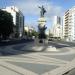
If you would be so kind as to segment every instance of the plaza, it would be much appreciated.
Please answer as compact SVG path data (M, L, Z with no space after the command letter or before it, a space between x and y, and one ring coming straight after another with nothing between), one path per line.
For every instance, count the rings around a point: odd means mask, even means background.
M33 50L34 44L34 42L30 42L26 43L17 44L5 46L1 46L0 49L0 75L6 75L4 74L9 75L62 75L67 72L75 68L75 49L74 45L75 43L69 43L61 42L63 43L55 41L51 41L48 43L49 44L43 47L42 45L41 51L36 51L36 48L34 52ZM53 50L53 48L56 48L56 50ZM50 47L48 46L52 46L52 48ZM32 49L31 47L32 45ZM66 73L65 75L67 75ZM39 46L38 47L39 49ZM30 49L32 50L29 50Z

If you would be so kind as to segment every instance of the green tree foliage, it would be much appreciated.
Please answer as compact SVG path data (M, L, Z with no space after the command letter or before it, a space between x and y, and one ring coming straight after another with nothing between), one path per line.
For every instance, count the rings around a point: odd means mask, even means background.
M49 33L49 37L53 37L53 34L51 33Z
M32 32L32 36L38 37L38 32L34 30Z
M0 36L2 36L2 38L6 39L13 31L13 25L14 27L13 23L13 19L10 13L7 12L0 9Z

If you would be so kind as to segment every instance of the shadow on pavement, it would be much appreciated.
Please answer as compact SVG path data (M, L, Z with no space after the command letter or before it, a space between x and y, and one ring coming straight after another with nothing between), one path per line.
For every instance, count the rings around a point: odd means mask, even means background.
M58 49L69 47L74 47L75 45L74 44L69 46L67 45L62 44L64 45L62 45L55 42L49 42L48 45L43 46L42 50L40 51L38 51L34 50L36 51L32 50L33 49L31 48L34 47L33 42L34 44L34 40L29 40L21 39L23 40L18 40L6 42L0 42L0 56L8 56L15 55L24 54L31 53L42 52L46 51L47 47L50 46L56 47ZM31 47L30 48L31 50L27 50L25 46L26 44L28 44L26 45L32 44L32 45L32 47ZM13 48L9 48L11 45L12 47ZM15 46L12 46L13 44ZM25 47L24 48L24 49L21 48ZM28 46L28 47L29 47L29 46Z
M32 40L26 39L28 40L24 39L21 39L23 40L17 40L5 42L0 42L0 56L9 56L14 55L25 54L34 52L36 51L32 51L22 50L20 49L25 46L27 42L27 44L30 43L31 43L35 40L30 39ZM12 46L12 48L8 48L11 46ZM13 47L13 45L14 45L14 46Z
M29 39L23 39L21 40L17 40L5 41L0 41L0 47L5 46L14 45L24 43L31 42L35 40Z

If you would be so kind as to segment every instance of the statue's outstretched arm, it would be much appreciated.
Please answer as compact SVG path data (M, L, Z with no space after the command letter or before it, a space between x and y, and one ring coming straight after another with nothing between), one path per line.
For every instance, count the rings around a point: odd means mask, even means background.
M40 5L39 8L41 9Z

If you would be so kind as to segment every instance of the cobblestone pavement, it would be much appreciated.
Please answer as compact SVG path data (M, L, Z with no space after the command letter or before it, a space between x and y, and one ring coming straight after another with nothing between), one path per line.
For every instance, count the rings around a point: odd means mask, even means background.
M44 48L44 51L34 52L36 51L27 51L27 50L32 48L28 45L33 45L33 43L29 43L27 44L21 44L8 46L0 47L0 75L61 75L66 72L74 68L75 68L75 47L70 47L69 45L65 44L58 43L55 45L56 50L52 50L52 47L50 50L46 50L49 49L49 45L43 47L40 49ZM56 45L64 46L66 47L58 48ZM38 46L37 48L39 48Z

